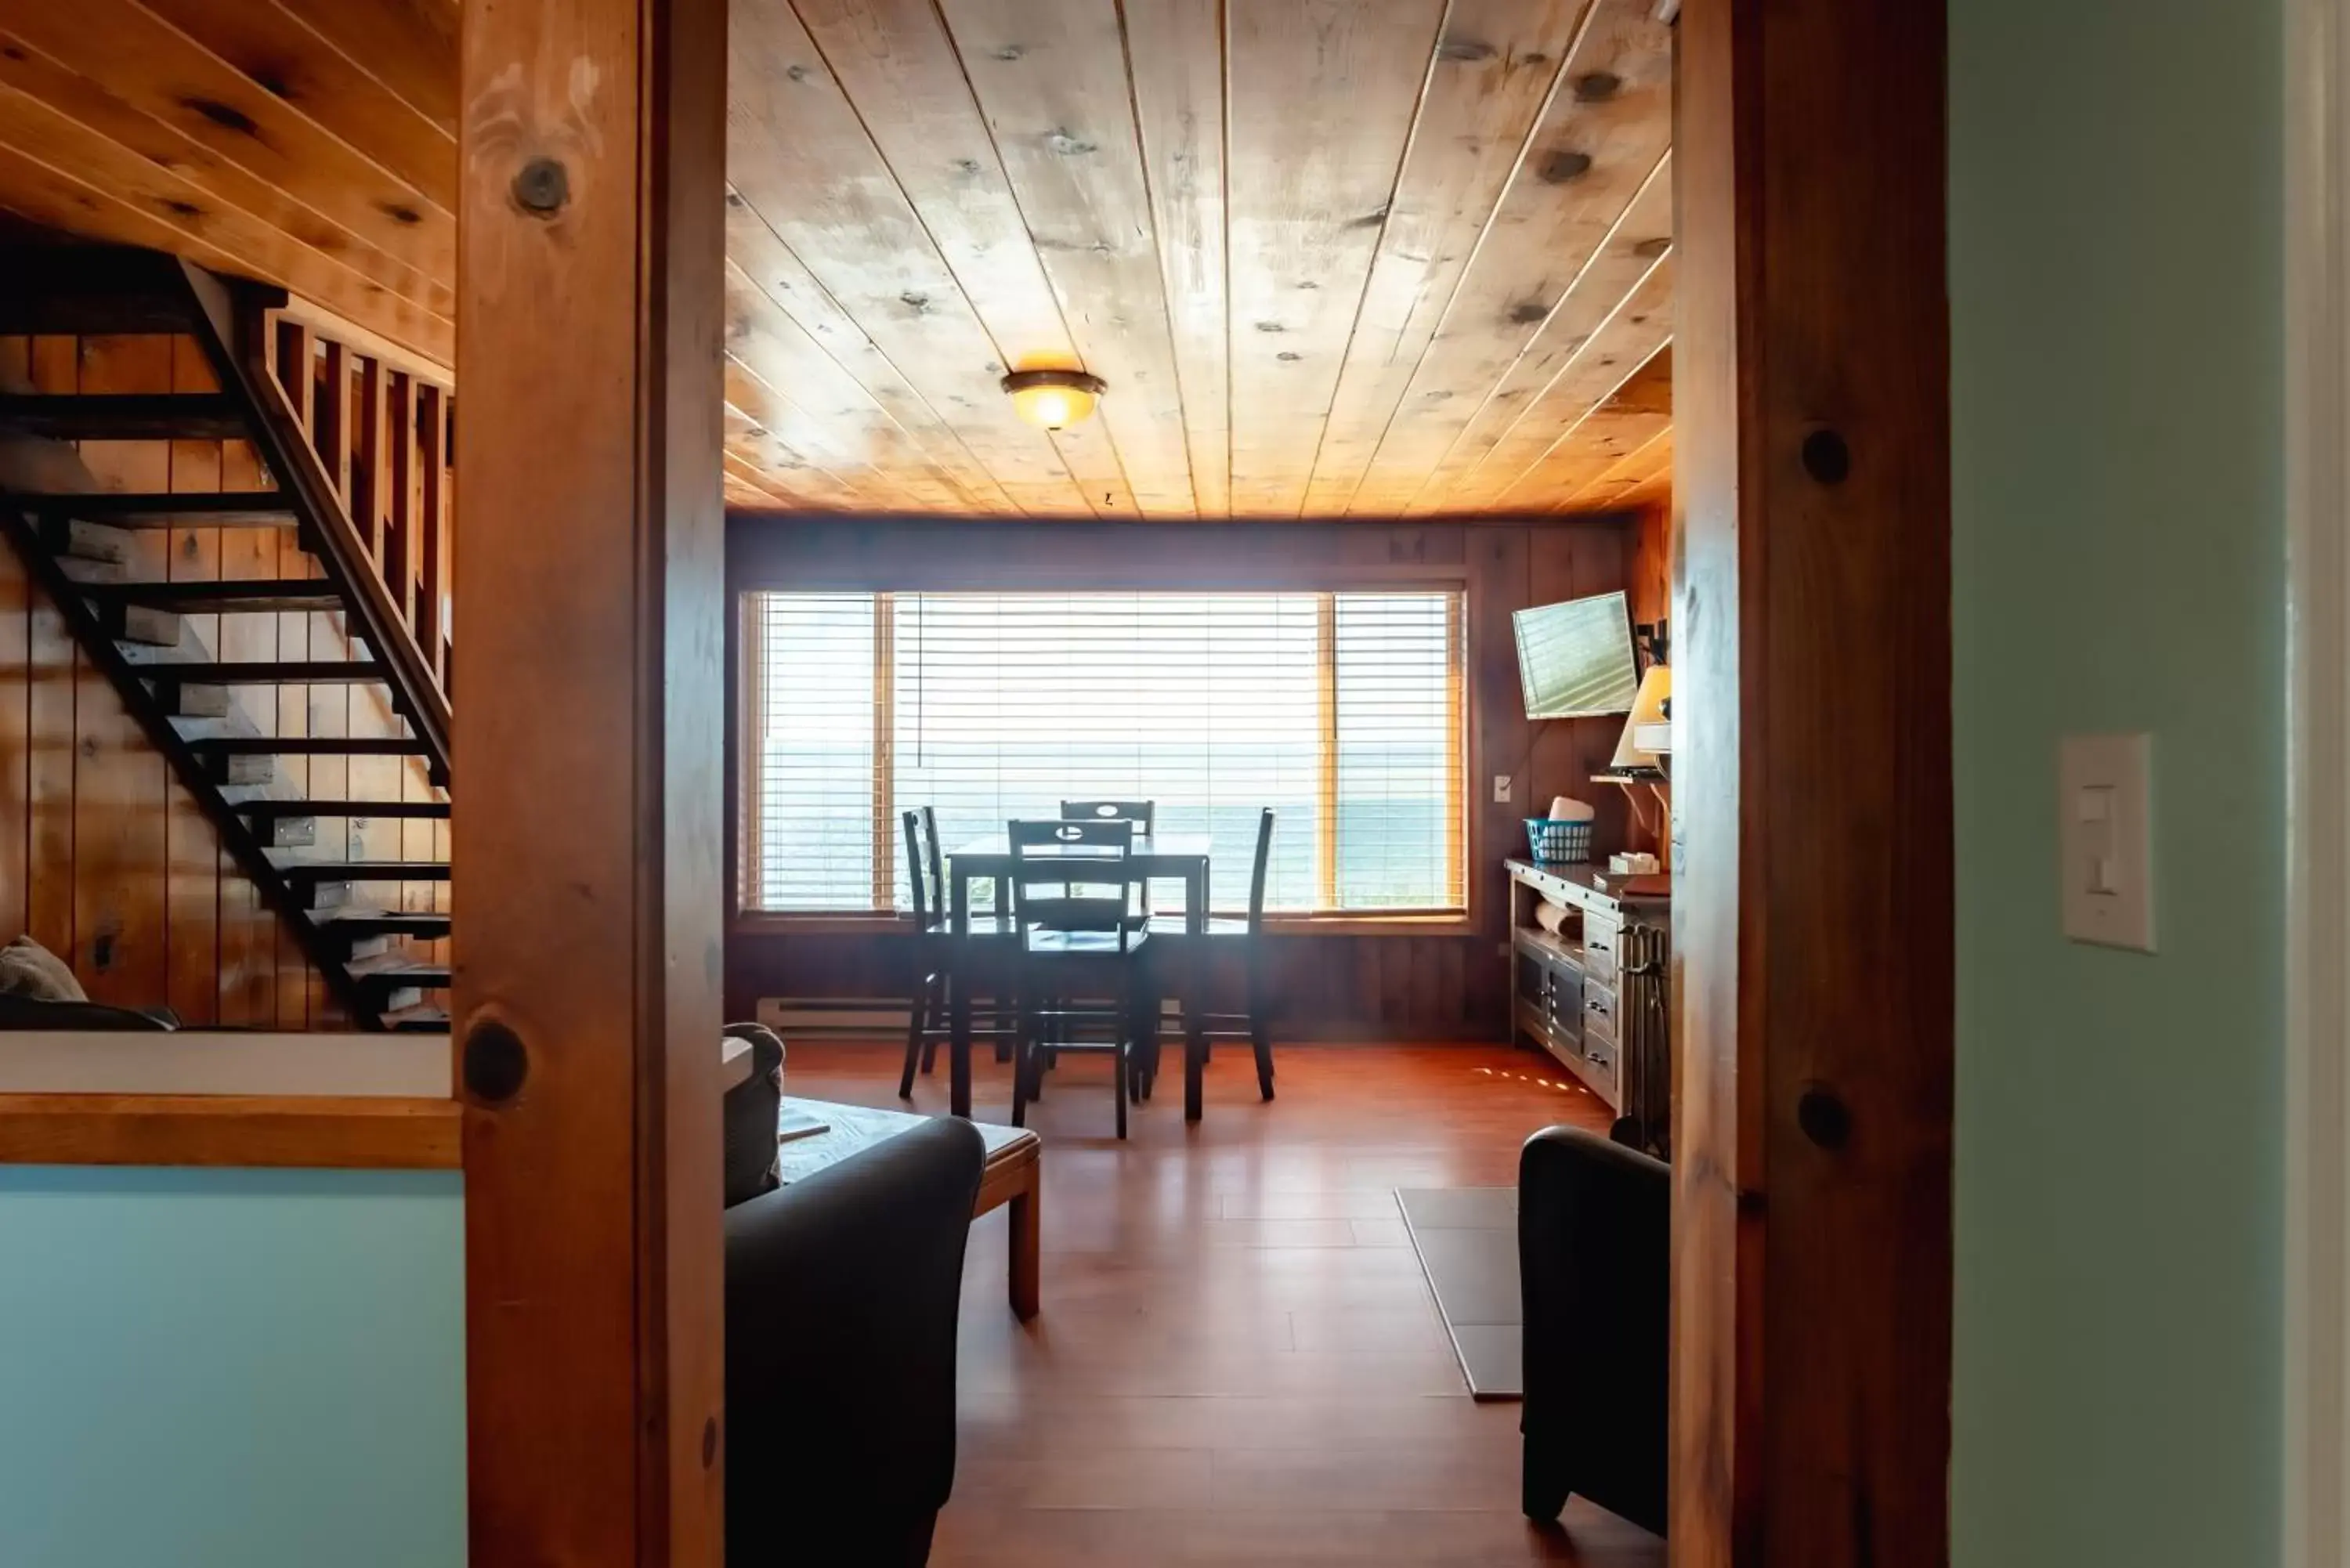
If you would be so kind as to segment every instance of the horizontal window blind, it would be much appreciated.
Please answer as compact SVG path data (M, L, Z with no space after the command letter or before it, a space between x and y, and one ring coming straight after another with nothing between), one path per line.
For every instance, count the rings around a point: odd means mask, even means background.
M1461 596L1456 593L1039 593L849 595L753 594L745 612L750 719L760 729L746 794L744 902L769 910L907 909L910 903L898 812L932 806L946 849L1000 831L1008 819L1056 816L1063 799L1152 800L1159 831L1212 836L1211 904L1221 912L1245 909L1255 824L1263 806L1277 811L1267 906L1283 911L1453 910L1464 903ZM1158 908L1179 908L1179 885L1159 890Z

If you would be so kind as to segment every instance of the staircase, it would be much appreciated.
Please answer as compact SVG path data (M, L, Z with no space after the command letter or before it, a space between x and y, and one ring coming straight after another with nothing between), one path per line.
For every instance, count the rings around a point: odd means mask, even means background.
M132 394L0 393L0 431L56 441L249 441L263 477L263 487L214 494L103 493L51 485L0 491L0 527L56 605L86 659L104 673L353 1021L367 1029L446 1029L450 968L429 948L450 935L446 910L400 907L399 888L448 881L447 859L353 856L361 824L445 820L449 814L445 491L421 530L404 510L389 531L374 505L363 530L347 507L357 463L339 414L311 417L309 338L289 348L267 316L284 297L151 252L39 247L0 254L0 334L179 334L195 342L214 375L218 391ZM310 575L158 581L153 566L168 551L140 544L149 530L291 529ZM270 733L254 721L255 688L287 692L327 685L360 686L380 696L384 734ZM333 628L325 657L252 659L224 656L240 618L289 617ZM412 759L433 786L421 798L366 798L355 782L383 769L316 764L336 757ZM367 471L385 470L413 491L418 416L404 375L394 430L408 458L369 452ZM338 407L352 377L338 344L325 358ZM310 797L303 781L355 781L346 792ZM445 444L445 406L431 401L440 440Z

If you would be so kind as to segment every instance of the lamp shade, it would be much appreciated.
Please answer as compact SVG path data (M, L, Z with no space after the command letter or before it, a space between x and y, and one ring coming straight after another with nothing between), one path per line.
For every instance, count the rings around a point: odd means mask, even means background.
M1667 666L1657 663L1645 671L1610 766L1615 768L1659 767L1660 756L1670 753L1670 732L1667 711L1671 691L1670 671Z

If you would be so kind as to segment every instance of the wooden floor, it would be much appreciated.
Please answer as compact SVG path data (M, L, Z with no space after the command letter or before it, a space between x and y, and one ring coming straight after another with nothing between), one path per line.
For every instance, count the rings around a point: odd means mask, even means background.
M1604 1126L1605 1107L1533 1055L1497 1049L1326 1047L1282 1050L1277 1103L1260 1104L1245 1051L1220 1051L1210 1071L1205 1121L1187 1129L1177 1080L1137 1113L1128 1143L1115 1142L1104 1060L1068 1060L1029 1121L1045 1138L1043 1314L1024 1327L1005 1306L1006 1217L999 1210L974 1226L962 1307L959 1470L932 1561L939 1568L1302 1564L1409 1568L1535 1563L1658 1568L1662 1543L1577 1500L1558 1530L1536 1530L1518 1513L1517 1406L1471 1401L1395 1205L1396 1187L1512 1184L1522 1138L1556 1121ZM898 1055L886 1048L793 1045L789 1094L894 1106ZM1008 1078L991 1064L978 1069L974 1112L980 1120L1008 1119ZM944 1112L944 1063L917 1087L916 1108Z

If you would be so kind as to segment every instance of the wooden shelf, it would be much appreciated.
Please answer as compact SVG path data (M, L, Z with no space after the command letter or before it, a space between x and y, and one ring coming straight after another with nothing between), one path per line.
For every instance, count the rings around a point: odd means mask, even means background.
M1573 963L1579 971L1586 966L1585 950L1579 941L1572 941L1536 927L1517 927L1513 929L1513 943L1549 957Z

